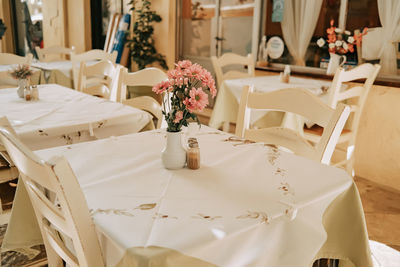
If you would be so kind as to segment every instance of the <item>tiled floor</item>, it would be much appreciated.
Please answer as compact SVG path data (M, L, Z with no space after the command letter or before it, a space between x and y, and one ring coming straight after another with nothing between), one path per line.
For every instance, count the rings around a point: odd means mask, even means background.
M367 225L370 240L371 239L386 244L400 252L400 192L388 187L386 187L362 178L356 177L355 181L359 190L364 209Z

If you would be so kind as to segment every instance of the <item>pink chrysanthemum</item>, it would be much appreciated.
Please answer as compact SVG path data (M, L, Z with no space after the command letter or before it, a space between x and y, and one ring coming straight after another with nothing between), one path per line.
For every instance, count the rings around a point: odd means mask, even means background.
M203 91L201 87L197 89L193 87L189 93L190 98L186 98L183 102L186 106L189 112L191 113L196 110L201 111L208 105L208 95Z
M175 119L172 121L175 123L179 123L183 118L183 111L177 111L175 114Z
M168 81L163 81L155 85L152 89L152 91L156 93L156 94L160 94L166 91L170 86L170 82L167 80Z
M192 62L188 60L181 60L183 61L179 61L176 65L177 66L181 69L186 69L190 67L191 65L192 67Z

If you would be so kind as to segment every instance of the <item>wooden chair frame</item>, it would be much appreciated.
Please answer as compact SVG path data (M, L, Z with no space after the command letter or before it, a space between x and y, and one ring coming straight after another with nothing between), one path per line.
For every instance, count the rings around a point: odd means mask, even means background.
M98 60L108 60L114 63L115 64L118 53L117 51L110 53L104 51L99 49L95 49L79 54L71 54L72 70L74 84L74 88L78 90L78 83L80 67L80 63L82 62Z
M329 163L333 152L338 139L348 117L350 112L350 108L342 104L338 105L336 110L329 107L307 89L289 88L266 93L253 92L254 87L245 86L242 93L239 108L236 127L236 136L259 142L281 146L289 149L295 153L329 165ZM261 129L250 129L250 115L251 109L262 109L275 110L295 113L311 120L324 127L324 132L320 141L316 145L312 145L298 133L292 130L280 127L273 127Z
M6 148L10 156L20 172L20 176L26 188L33 206L45 245L49 266L63 266L63 261L67 262L67 266L80 266L84 267L99 266L104 266L103 258L96 232L93 222L90 216L87 204L78 182L67 160L62 157L54 157L48 163L39 158L14 136L4 128L0 128L0 140ZM60 235L71 239L75 253L71 252L60 237ZM54 193L57 204L48 197L48 192Z
M157 119L157 123L156 127L158 130L161 126L161 124L163 119L162 108L160 104L153 98L149 96L141 96L133 98L123 101L122 103L145 111L150 113L151 115Z
M22 64L26 64L30 65L32 61L33 57L33 55L32 54L28 54L28 55L24 57L13 54L7 53L0 53L0 65L7 65Z
M70 60L72 55L73 54L75 53L75 47L73 46L70 48L68 48L60 46L53 46L46 48L41 48L37 46L35 48L39 61L46 62L55 61L48 57L51 55L68 55Z

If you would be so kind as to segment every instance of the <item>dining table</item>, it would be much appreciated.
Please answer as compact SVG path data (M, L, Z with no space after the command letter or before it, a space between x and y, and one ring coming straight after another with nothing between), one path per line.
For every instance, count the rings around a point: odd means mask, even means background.
M70 88L74 88L74 82L72 61L68 60L60 61L44 62L36 61L31 64L33 68L41 70L43 79L42 84L58 84Z
M8 64L6 65L0 65L0 89L12 87L17 87L18 83L16 79L12 78L11 74L10 73L17 65ZM35 85L40 84L42 79L43 79L41 71L38 69L32 69L33 74L30 78L30 83L31 85Z
M30 148L34 150L92 140L98 139L114 135L121 135L138 132L148 125L152 123L150 114L141 110L87 94L55 84L48 84L44 85L38 85L39 97L39 101L27 101L17 95L16 88L0 89L0 116L6 116L21 140Z
M244 86L254 86L254 92L269 92L286 88L304 88L316 95L324 102L328 105L329 97L328 90L331 84L331 81L290 76L289 82L282 82L279 75L270 75L266 76L261 76L236 79L230 79L223 81L219 89L215 104L209 122L209 126L218 129L225 123L236 123L241 94ZM259 127L276 126L283 126L301 132L305 122L310 128L313 124L310 122L306 121L300 117L292 114L262 110L251 110L251 123L255 126Z
M163 168L160 154L166 142L166 130L162 129L120 136L113 136L104 139L35 151L45 161L55 156L64 156L68 161L85 196L90 212L98 233L99 240L107 266L309 266L318 258L339 258L341 266L355 266L372 267L366 226L359 194L352 178L342 169L327 165L280 150L276 147L237 138L230 134L203 125L183 130L182 141L192 137L197 138L200 147L201 165L197 170L188 169L170 170ZM3 244L3 249L14 244L30 246L43 242L32 210L26 210L30 203L26 197L24 206L13 206L13 213L25 214L24 220L12 216L9 226L20 231L7 232ZM17 195L25 189L22 185Z

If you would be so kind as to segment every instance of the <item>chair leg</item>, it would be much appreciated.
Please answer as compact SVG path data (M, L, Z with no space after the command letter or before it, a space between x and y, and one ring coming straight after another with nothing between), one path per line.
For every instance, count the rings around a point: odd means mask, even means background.
M230 122L225 121L223 124L222 129L224 132L229 132L230 128Z

